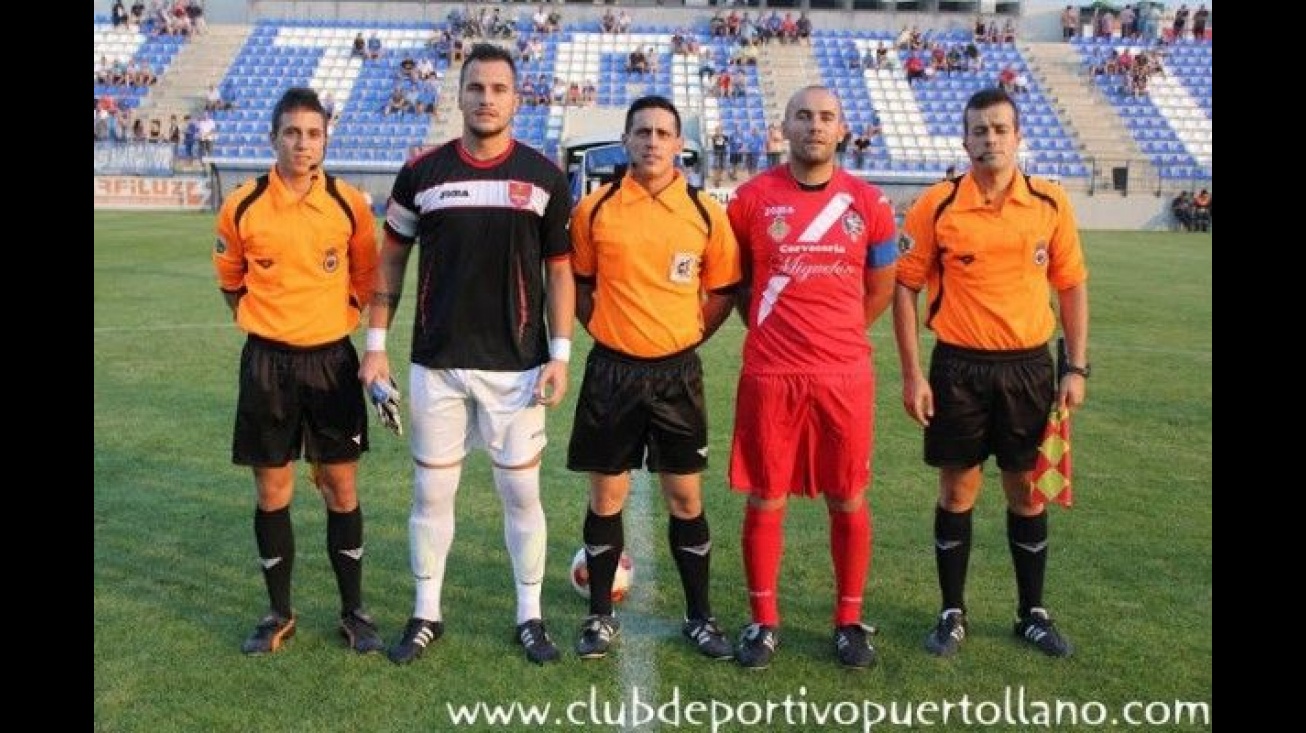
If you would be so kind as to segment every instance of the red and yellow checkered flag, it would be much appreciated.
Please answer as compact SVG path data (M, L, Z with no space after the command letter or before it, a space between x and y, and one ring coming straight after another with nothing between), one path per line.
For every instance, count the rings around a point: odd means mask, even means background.
M1071 434L1070 411L1054 407L1049 417L1038 451L1036 462L1031 479L1031 491L1036 504L1041 505L1050 499L1066 507L1072 507L1073 497L1071 476L1072 466L1070 438Z

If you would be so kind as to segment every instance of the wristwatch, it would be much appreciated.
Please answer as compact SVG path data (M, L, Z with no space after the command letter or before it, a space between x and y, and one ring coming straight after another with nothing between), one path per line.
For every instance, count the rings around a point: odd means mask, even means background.
M1067 374L1076 374L1086 379L1090 377L1091 373L1091 363L1086 363L1085 365L1079 366L1071 364L1066 366L1065 370Z

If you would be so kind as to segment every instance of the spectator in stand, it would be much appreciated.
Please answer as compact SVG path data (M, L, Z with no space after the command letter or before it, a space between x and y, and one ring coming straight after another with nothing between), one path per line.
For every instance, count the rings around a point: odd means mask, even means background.
M175 0L174 4L169 12L172 31L172 35L190 36L193 31L190 16L187 9L187 0Z
M125 30L128 23L128 13L121 0L114 0L111 10L111 19L114 30L122 29Z
M187 162L191 162L195 157L195 144L200 141L200 125L195 120L191 119L191 115L185 115L182 119L182 156Z
M1206 30L1210 12L1203 2L1194 13L1192 17L1193 26L1192 27L1194 40L1204 40L1206 37Z
M911 85L918 81L926 81L925 64L919 52L912 52L907 60L905 64L906 78L909 85Z
M360 58L367 58L366 39L361 31L357 33L352 43L351 55Z
M1015 43L1017 34L1013 18L1007 18L1002 29L1002 43Z
M1172 28L1173 32L1172 40L1177 42L1184 38L1190 13L1187 4L1182 4L1175 12Z
M786 12L782 20L781 29L781 40L786 43L796 43L799 37L799 33L797 23L793 17L791 12Z
M153 143L159 143L163 141L163 129L162 120L156 117L150 120L148 134L148 142Z
M1014 91L1016 72L1014 68L1011 64L1006 64L999 73L998 80L998 87L1005 92L1010 93Z
M800 15L796 22L796 34L797 38L807 45L811 45L812 24L811 20L807 14L806 10L800 12Z
M946 68L949 75L966 71L966 63L963 50L959 45L952 45L948 50L946 56Z
M779 123L772 122L767 129L766 149L767 163L767 167L773 167L780 164L787 141L781 128Z
M727 157L731 138L718 126L710 139L710 143L712 151L712 163L713 185L717 187L721 186L721 176L727 165Z
M374 31L367 40L366 49L366 58L373 60L381 59L383 53L382 42L377 34Z
M212 155L214 146L218 139L217 125L208 111L201 113L197 126L197 138L199 145L200 158L203 159Z
M1178 230L1186 232L1193 230L1193 205L1192 198L1187 190L1181 191L1172 201L1170 206L1173 219Z
M741 98L746 96L747 88L747 77L742 67L736 67L730 73L730 86L731 96Z
M643 48L637 47L629 53L626 71L631 74L636 74L643 75L649 72L649 65L648 60Z
M744 133L737 127L733 127L729 136L729 176L732 181L737 181L739 172L741 165L744 161L744 155L746 147L746 141Z
M532 27L536 33L547 33L551 32L549 24L549 17L542 3L532 16Z
M783 27L783 20L777 11L773 9L766 19L764 25L764 32L763 39L764 43L768 43L773 39L782 39Z
M623 34L629 34L632 23L632 18L627 9L623 8L618 14L616 22L616 33Z
M1096 36L1100 38L1111 38L1115 27L1115 15L1109 10L1104 10L1097 15L1096 22Z
M1077 35L1079 23L1079 14L1073 5L1067 5L1061 15L1061 23L1063 40L1070 41Z
M983 70L983 58L976 42L972 41L967 43L964 52L967 62L967 67L969 71L979 72Z
M600 19L600 31L603 33L617 33L617 22L616 15L613 9L609 6L603 13Z
M855 136L852 141L853 153L853 160L852 169L860 170L865 168L866 159L866 155L871 145L871 137L865 129Z
M1133 39L1137 37L1137 15L1132 5L1126 5L1119 15L1119 21L1122 39Z
M1143 8L1139 14L1139 36L1142 41L1152 41L1159 37L1160 32L1162 11L1160 6L1154 3L1150 3Z
M170 115L169 120L164 137L164 141L168 143L173 147L175 152L180 144L182 135L181 126L175 113Z
M382 114L386 116L393 114L400 114L404 113L407 107L407 102L405 98L405 92L401 86L395 85L392 90L392 92L382 110Z
M1194 230L1205 232L1209 231L1211 227L1211 215L1210 211L1211 197L1207 189L1202 189L1192 198L1192 225Z
M207 24L204 14L203 0L189 0L186 7L186 11L190 21L192 35L200 35L206 32Z
M145 5L143 0L135 0L130 8L128 27L134 32L140 32L144 23Z
M235 106L233 103L225 99L220 88L217 84L211 84L207 93L204 109L211 112L216 111L229 110Z

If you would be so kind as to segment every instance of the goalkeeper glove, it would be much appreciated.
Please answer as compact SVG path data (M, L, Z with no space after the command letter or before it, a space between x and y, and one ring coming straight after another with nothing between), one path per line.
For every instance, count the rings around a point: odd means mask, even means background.
M401 394L392 380L376 380L369 385L369 395L375 407L380 423L398 436L403 436L403 429L400 414L400 404Z

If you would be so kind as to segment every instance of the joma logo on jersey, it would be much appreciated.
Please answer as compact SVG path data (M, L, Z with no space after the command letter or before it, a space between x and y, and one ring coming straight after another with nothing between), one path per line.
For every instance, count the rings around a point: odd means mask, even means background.
M771 206L765 208L763 216L766 217L780 217L793 214L795 210L793 206Z
M439 200L444 200L450 198L470 198L470 192L464 189L445 189L440 192Z

